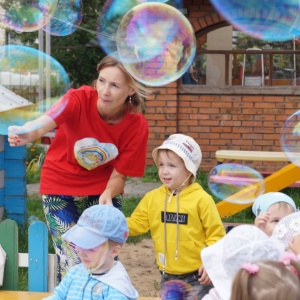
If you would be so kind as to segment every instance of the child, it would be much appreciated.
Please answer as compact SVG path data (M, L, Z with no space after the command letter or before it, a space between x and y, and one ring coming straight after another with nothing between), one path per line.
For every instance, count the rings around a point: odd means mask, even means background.
M276 225L283 217L296 211L296 207L295 203L292 198L283 193L279 192L270 192L259 196L253 203L252 210L255 216L256 216L255 221L255 225L262 230L270 237Z
M129 235L134 236L150 231L155 245L156 262L162 275L161 280L161 285L170 280L182 280L192 285L197 292L199 300L211 289L210 281L202 267L200 252L205 247L213 244L225 235L225 230L213 199L199 184L195 183L196 175L202 156L200 147L191 137L181 134L173 134L151 153L158 168L158 174L163 185L147 193L140 202L132 214L127 220L129 229Z
M269 260L263 260L253 264L245 263L235 276L232 286L232 294L230 300L263 300L267 299L278 300L298 300L300 293L300 285L299 278L285 267L285 265L281 262ZM293 261L293 266L300 275L300 265Z
M204 300L229 300L231 293L231 283L236 272L242 267L243 263L252 263L264 259L278 260L280 256L284 253L284 246L277 240L267 236L264 232L255 226L246 224L235 227L223 238L214 244L202 250L201 255L204 268L206 271L214 286L203 299Z
M119 300L138 299L138 293L131 284L129 277L124 267L120 261L115 262L114 258L118 256L121 250L122 245L125 243L128 236L128 227L123 213L118 209L110 205L94 205L85 210L79 219L77 224L62 235L63 239L74 244L76 251L82 263L74 267L69 270L59 285L55 289L53 295L44 299L51 300L59 300L94 299Z

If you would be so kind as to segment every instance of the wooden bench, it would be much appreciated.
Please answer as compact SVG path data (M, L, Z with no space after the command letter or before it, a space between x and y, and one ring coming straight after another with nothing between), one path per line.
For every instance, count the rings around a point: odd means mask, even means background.
M217 150L215 154L216 159L219 164L224 162L224 160L241 160L262 161L278 161L289 162L289 159L284 152L276 152L260 151L256 151L224 150Z
M51 295L52 293L35 292L17 291L0 291L0 300L40 300L46 297ZM139 297L138 300L160 300L160 298L156 297Z
M18 246L19 242L18 235L18 227L15 221L8 219L0 223L0 243L6 253L6 261L4 271L4 275L3 284L0 288L0 293L9 290L18 291L18 267L28 267L28 290L36 292L52 292L56 285L56 254L48 254L48 230L46 224L40 221L33 222L29 227L28 232L28 253L18 253Z

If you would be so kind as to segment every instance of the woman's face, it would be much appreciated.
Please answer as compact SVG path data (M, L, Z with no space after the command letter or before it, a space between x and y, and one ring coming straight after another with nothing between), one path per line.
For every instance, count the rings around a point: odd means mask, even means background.
M107 67L101 70L98 77L96 88L98 95L98 108L100 112L113 114L119 111L123 110L125 101L129 95L133 95L134 91L126 82L125 76L121 70L117 67L111 66L113 67Z

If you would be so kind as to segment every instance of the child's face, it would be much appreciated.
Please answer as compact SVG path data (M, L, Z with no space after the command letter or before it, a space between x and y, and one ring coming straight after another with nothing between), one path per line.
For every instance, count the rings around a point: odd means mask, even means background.
M83 265L87 268L88 268L94 272L95 272L99 269L105 268L109 261L110 264L111 262L109 252L108 240L102 244L94 248L90 249L84 249L76 245L75 250L80 258Z
M182 159L176 154L172 151L163 150L159 150L158 157L158 174L161 181L167 188L172 191L181 186L191 173L187 170ZM183 188L190 184L188 179L181 188Z
M275 205L271 205L267 211L271 214L270 215L265 227L265 233L269 236L271 236L274 229L277 224L281 219L290 214L293 213L293 209L289 207L279 207Z

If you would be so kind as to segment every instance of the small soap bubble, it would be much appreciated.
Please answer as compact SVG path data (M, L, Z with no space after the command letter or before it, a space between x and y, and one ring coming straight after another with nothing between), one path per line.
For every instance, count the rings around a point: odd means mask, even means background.
M285 121L283 126L281 130L281 138L280 140L282 149L290 161L299 167L300 165L300 110L298 110Z
M254 0L250 1L232 0L212 0L211 2L219 13L230 23L239 30L254 38L270 41L280 41L291 40L296 37L300 36L299 2L292 0L268 1Z
M257 171L247 166L238 164L221 164L217 166L211 170L208 176L208 185L211 192L220 199L231 203L240 204L245 204L252 203L258 196L264 192L265 185L263 176Z
M33 1L23 0L15 0L11 1L4 1L0 2L0 20L5 26L18 32L31 32L36 31L40 29L48 23L55 12L57 7L58 0L37 0Z
M192 286L184 281L180 280L169 280L171 281L166 281L163 285L161 289L161 299L164 300L196 300L198 299L195 291Z
M167 84L176 80L184 74L194 59L196 50L196 42L193 29L187 18L177 9L172 6L162 3L149 2L138 5L132 8L122 19L118 29L117 47L119 56L125 67L132 76L137 80L149 86L159 86Z

